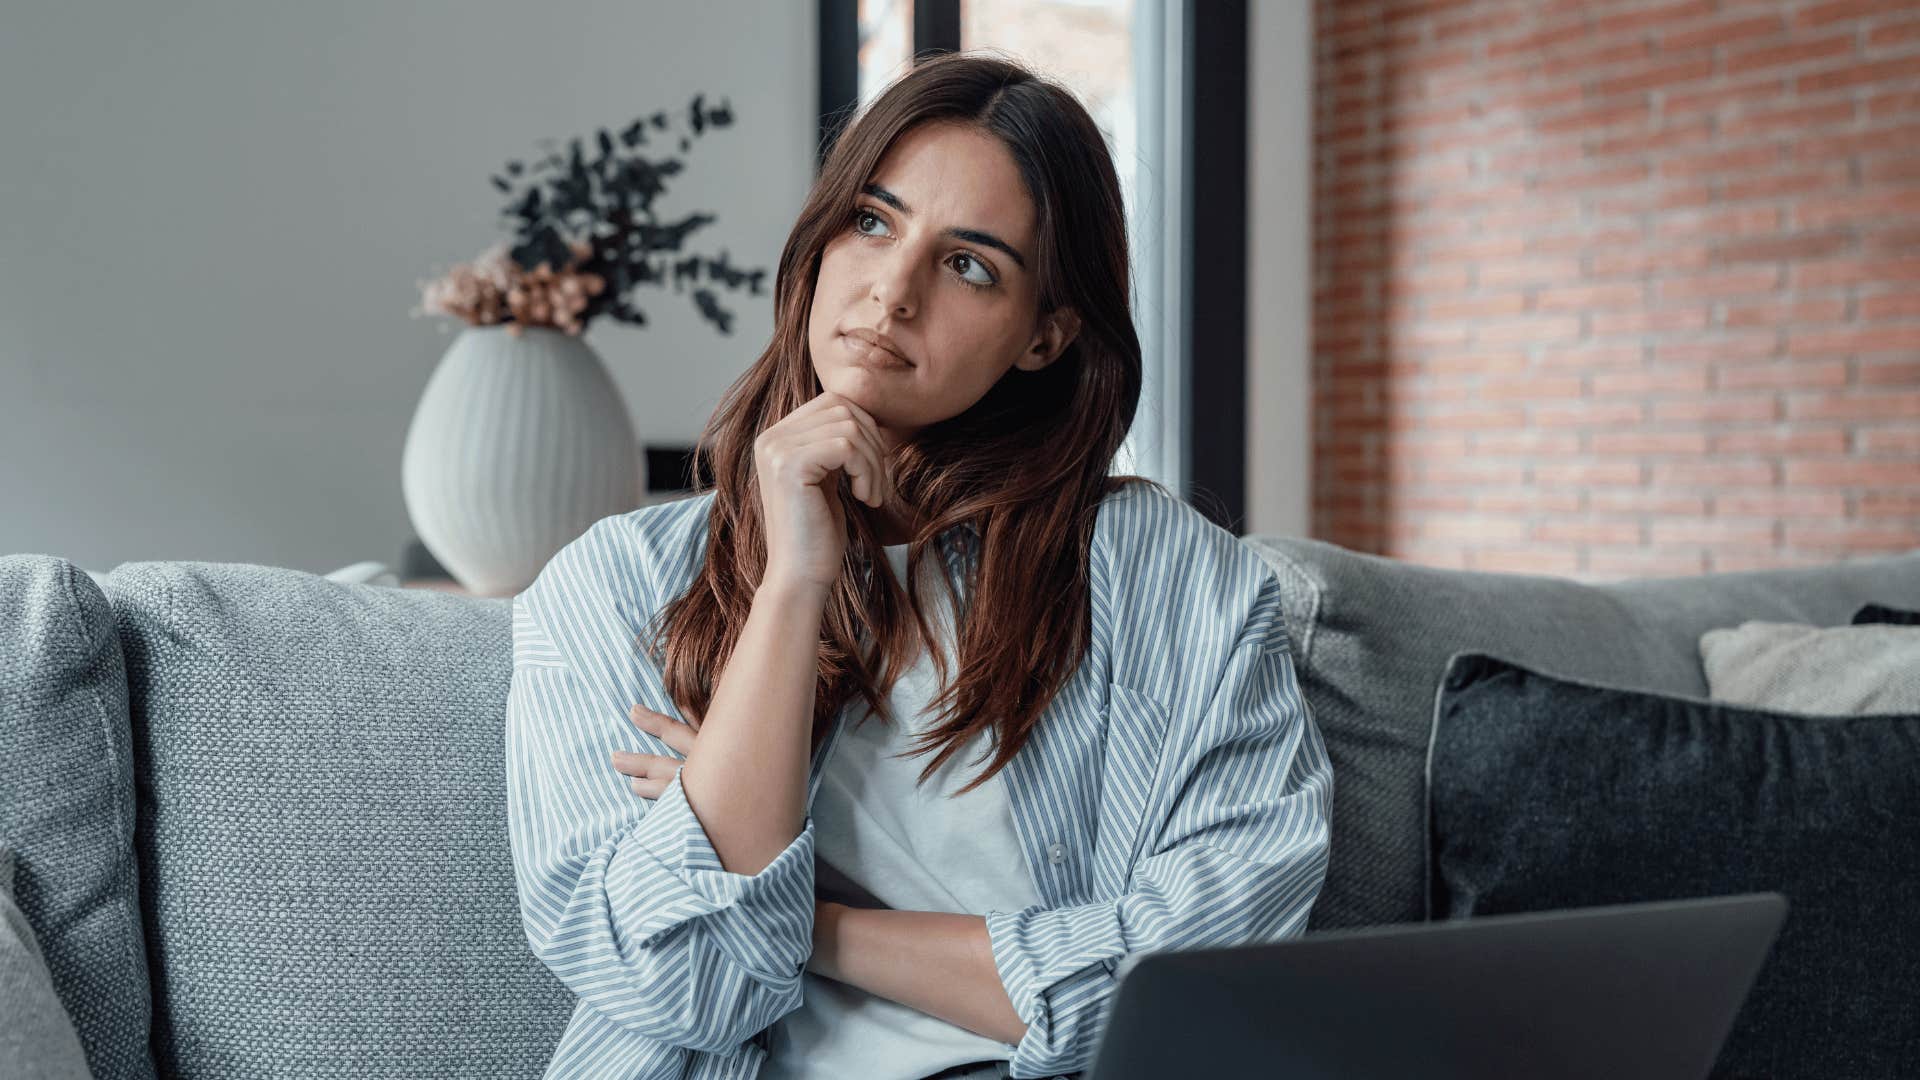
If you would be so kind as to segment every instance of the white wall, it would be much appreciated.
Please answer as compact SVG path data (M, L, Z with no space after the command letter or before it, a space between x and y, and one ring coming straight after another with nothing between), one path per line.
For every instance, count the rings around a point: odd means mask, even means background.
M489 174L545 137L564 140L665 108L680 114L695 93L731 101L737 123L699 139L656 209L668 220L698 209L721 219L690 236L690 248L768 270L764 296L721 293L739 317L733 336L721 336L672 288L637 291L648 328L606 322L587 332L625 393L642 443L691 443L727 385L767 344L774 263L811 178L817 135L814 4L710 0L697 4L560 0L536 8L493 0L275 4L209 2L11 5L0 40L0 553L53 553L94 571L149 558L252 562L323 572L366 559L395 563L412 531L402 500L399 464L411 410L458 322L408 316L420 300L416 284L506 236Z
M1311 221L1313 17L1310 0L1263 0L1249 4L1249 99L1248 334L1248 534L1307 535L1310 523L1311 443Z

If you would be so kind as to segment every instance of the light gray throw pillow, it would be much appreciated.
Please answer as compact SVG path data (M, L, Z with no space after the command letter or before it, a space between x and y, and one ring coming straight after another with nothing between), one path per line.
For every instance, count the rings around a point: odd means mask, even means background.
M1876 624L1818 627L1807 624L1751 620L1734 627L1711 629L1701 636L1699 650L1713 699L1774 710L1823 715L1920 714L1920 627Z
M0 846L0 1077L34 1078L38 1080L92 1080L79 1038L59 999L34 932L13 898L14 853Z
M122 563L108 581L127 665L140 793L138 842L154 960L154 1053L163 1075L211 1080L539 1077L579 1002L532 953L521 924L507 828L504 724L511 671L510 601L340 582L292 569L242 564L177 561Z

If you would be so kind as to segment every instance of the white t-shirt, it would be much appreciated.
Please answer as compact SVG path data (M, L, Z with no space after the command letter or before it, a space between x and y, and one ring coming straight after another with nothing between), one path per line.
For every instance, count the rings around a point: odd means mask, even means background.
M1041 902L1021 850L1001 774L956 799L947 795L970 782L991 757L992 731L985 730L948 760L923 786L915 782L933 753L896 758L927 725L927 705L939 688L933 658L926 649L896 683L888 699L897 723L890 727L866 708L850 713L822 773L810 811L815 823L816 886L820 897L859 906L985 915L989 910L1014 911ZM803 1005L771 1026L769 1055L758 1075L765 1078L916 1080L958 1064L1011 1057L1015 1047L807 970ZM928 615L952 673L952 613L944 585L935 577L940 562L931 550L922 562L922 601L931 605ZM907 544L884 547L897 580L905 581ZM982 1076L1002 1075L983 1067Z

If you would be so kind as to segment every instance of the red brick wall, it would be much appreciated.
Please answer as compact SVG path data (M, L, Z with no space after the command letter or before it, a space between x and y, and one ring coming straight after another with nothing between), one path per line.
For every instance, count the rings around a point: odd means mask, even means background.
M1350 547L1436 565L1565 574L1587 579L1789 565L1920 548L1920 0L1317 0L1316 34L1314 535Z

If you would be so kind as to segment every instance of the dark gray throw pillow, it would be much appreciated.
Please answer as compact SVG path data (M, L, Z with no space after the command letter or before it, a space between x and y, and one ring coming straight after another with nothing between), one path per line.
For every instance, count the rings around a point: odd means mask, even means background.
M1904 625L1920 625L1920 611L1909 611L1876 604L1869 604L1859 609L1850 620L1853 625L1879 624Z
M1715 1077L1880 1077L1898 1074L1920 1055L1920 922L1910 900L1920 869L1920 716L1809 716L1615 688L1545 675L1481 653L1454 656L1439 691L1429 765L1430 904L1432 918L1450 918L1777 890L1791 903L1785 924L1719 1055Z

